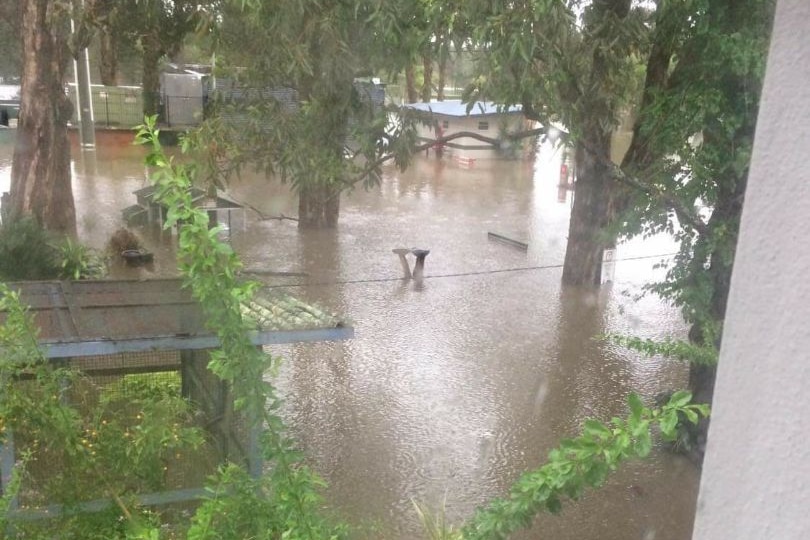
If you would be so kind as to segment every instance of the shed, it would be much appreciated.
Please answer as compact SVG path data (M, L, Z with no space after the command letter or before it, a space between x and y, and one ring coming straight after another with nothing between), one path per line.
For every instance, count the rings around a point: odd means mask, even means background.
M163 71L160 75L161 98L163 105L163 113L161 118L166 125L172 127L179 127L198 126L202 120L204 100L203 81L205 74L189 69L185 69L174 72Z
M0 84L0 125L8 126L10 119L18 118L21 99L20 94L22 88L18 85Z
M404 109L414 111L422 117L425 123L417 127L417 135L420 141L428 142L460 132L475 132L492 139L501 139L504 133L521 131L524 124L521 106L502 108L491 102L475 102L468 112L468 105L460 100L448 100L425 103L412 103L402 105ZM472 164L476 160L482 160L513 157L514 153L501 146L497 146L469 137L461 137L443 144L441 148L458 162Z
M195 404L201 424L206 428L221 460L241 461L256 475L262 467L257 431L247 429L248 423L234 414L228 386L207 369L209 351L218 346L218 338L206 326L202 309L178 278L141 281L63 281L23 282L10 285L20 293L22 302L28 306L39 329L39 342L47 358L81 371L89 381L100 387L111 384L129 375L172 373L179 377L182 395ZM283 293L263 288L243 310L243 314L255 328L249 337L257 347L274 344L345 340L353 337L353 328L337 316ZM159 493L143 494L139 497L144 504L158 504L199 498L203 492L201 486L181 485ZM3 483L9 480L15 461L14 439L7 438L5 446L0 446L0 471ZM58 514L62 507L52 507L16 510L20 519L35 519ZM105 500L82 502L82 508L89 511L104 508ZM0 311L0 325L5 321L5 314Z
M218 191L215 197L209 197L205 191L197 187L191 187L190 192L192 199L192 204L196 207L206 211L209 217L209 224L214 225L220 223L226 226L230 233L234 220L233 212L239 212L242 216L242 226L245 226L244 211L244 206L240 204ZM154 223L162 225L168 210L165 206L160 204L154 200L156 190L155 186L150 185L132 192L136 197L136 204L125 208L122 213L125 222L129 225L144 225L148 223Z

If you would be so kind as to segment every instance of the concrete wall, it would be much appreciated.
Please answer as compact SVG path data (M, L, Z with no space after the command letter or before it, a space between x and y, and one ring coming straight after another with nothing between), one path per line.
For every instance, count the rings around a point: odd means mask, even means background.
M810 170L808 163L810 149L810 3L806 0L779 0L761 107L729 304L707 452L702 479L693 540L802 540L810 538Z

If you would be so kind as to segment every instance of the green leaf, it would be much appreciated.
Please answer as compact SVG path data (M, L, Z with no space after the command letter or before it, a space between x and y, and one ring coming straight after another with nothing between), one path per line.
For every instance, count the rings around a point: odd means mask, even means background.
M640 397L635 393L631 393L628 398L628 404L630 408L631 412L631 417L636 420L640 420L642 416L644 410L644 406L642 401Z
M674 407L680 408L690 403L692 396L691 392L685 390L681 390L674 393L671 397L668 403L669 406Z
M584 424L584 434L592 435L598 438L606 438L611 436L612 434L611 430L602 423L596 420L592 419L587 419Z
M652 446L652 440L651 435L649 431L646 431L639 435L637 439L634 447L636 454L640 457L646 457L650 453Z
M659 424L663 437L668 440L673 440L676 436L676 432L678 421L678 416L676 411L672 410L666 412L659 421Z

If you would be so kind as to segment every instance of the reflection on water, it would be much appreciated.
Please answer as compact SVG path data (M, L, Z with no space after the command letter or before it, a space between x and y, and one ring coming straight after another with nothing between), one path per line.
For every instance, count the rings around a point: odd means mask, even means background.
M492 497L503 493L520 472L543 463L545 453L563 437L573 435L588 415L604 419L624 414L626 394L635 390L647 398L685 384L686 367L641 357L595 339L608 332L624 332L646 337L682 336L685 330L676 311L652 297L637 298L641 285L662 272L652 268L659 258L617 262L614 283L597 293L559 288L572 192L558 187L560 152L544 147L534 162L494 163L467 170L432 159L418 159L406 173L388 171L381 187L344 196L339 230L299 233L293 221L263 220L249 212L246 232L234 231L233 244L250 268L308 273L309 278L285 278L275 284L298 284L290 292L321 303L354 321L356 338L346 343L298 345L273 349L287 359L277 381L286 399L285 413L296 436L318 470L330 483L328 498L349 519L374 531L369 538L420 538L420 530L411 505L413 499L438 507L444 502L449 519L459 522ZM650 460L631 464L615 475L604 489L589 494L558 516L540 516L534 528L518 538L679 540L690 537L698 473L679 458L657 451ZM120 210L134 202L131 192L145 185L141 148L102 145L94 152L74 159L74 187L81 240L100 247L121 223ZM260 209L264 215L295 215L296 203L285 187L248 174L231 186L231 195ZM430 248L424 283L378 280L402 275L394 247ZM618 258L671 253L675 245L660 238L618 246ZM158 251L158 264L151 270L129 270L142 277L172 272L171 245L146 232L142 233ZM531 244L527 253L487 240L489 230ZM0 190L8 189L11 149L0 145ZM488 271L535 266L548 268L510 272Z

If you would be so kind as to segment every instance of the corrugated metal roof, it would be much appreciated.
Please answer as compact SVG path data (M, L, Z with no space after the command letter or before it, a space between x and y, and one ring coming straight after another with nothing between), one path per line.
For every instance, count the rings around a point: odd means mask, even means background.
M217 195L215 199L215 205L211 207L206 191L197 187L191 186L190 191L192 202L197 206L210 209L212 208L223 209L243 209L242 205L217 190ZM151 185L139 189L132 192L136 197L139 205L146 206L153 203L154 196L157 188Z
M21 282L9 285L20 292L22 302L28 306L40 331L39 340L49 358L74 357L151 350L174 350L211 348L219 344L215 334L206 328L203 311L187 289L183 289L179 279L136 281L67 281ZM256 345L349 339L353 336L353 329L337 316L285 294L260 290L254 302L244 307L243 313L257 330L250 337ZM0 324L6 319L0 311Z
M468 115L467 110L468 104L460 102L462 100L447 100L445 101L435 101L427 103L414 103L404 104L402 107L425 112L431 112L435 114L458 117L467 116L478 116L509 113L520 113L522 109L521 105L514 105L499 111L497 104L490 102L475 102Z

